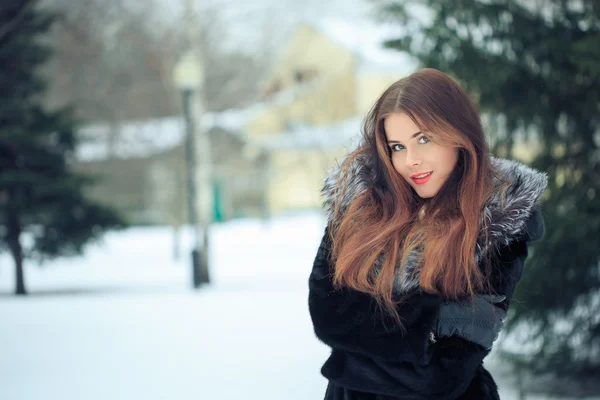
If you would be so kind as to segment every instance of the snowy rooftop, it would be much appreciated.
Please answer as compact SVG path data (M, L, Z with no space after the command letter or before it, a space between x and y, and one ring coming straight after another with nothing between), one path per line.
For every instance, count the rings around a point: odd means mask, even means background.
M277 135L273 135L259 143L260 147L271 150L284 149L325 149L329 148L333 149L351 146L357 142L360 137L362 122L362 117L356 117L326 126L316 126L302 125L294 127Z
M111 156L118 158L143 158L166 151L178 146L184 141L185 133L185 125L182 117L168 117L166 118L127 122L119 127ZM204 130L209 130L215 128L220 128L237 135L244 137L246 133L244 128L248 121L270 106L289 103L294 99L303 96L323 83L323 79L318 79L302 85L298 85L278 93L266 101L254 104L246 108L232 109L219 112L211 112L203 114L201 122ZM92 124L83 127L79 132L80 141L76 153L76 159L81 162L92 162L106 159L109 154L110 140L109 142L110 127L105 124Z
M88 162L99 161L107 158L109 154L117 158L124 158L145 157L175 147L181 142L184 135L182 119L173 117L146 121L132 122L120 126L115 134L115 141L111 148L109 137L111 133L109 125L97 124L84 126L79 132L80 142L77 147L76 154L76 159L81 162Z
M407 53L383 47L383 42L388 39L397 38L402 31L398 25L379 23L369 20L346 20L329 18L310 23L314 27L359 56L361 61L359 69L359 73L384 72L406 75L417 69L418 61Z
M169 150L181 144L185 136L185 125L182 117L169 117L167 118L128 122L119 127L112 150L109 142L110 129L109 125L101 124L95 124L84 126L79 132L80 141L76 153L76 159L81 162L92 162L106 159L111 151L113 157L120 158L137 158L146 157ZM244 109L233 109L220 112L205 113L201 118L203 129L208 130L215 128L221 128L231 133L241 135L246 121L262 109L263 105L258 104Z

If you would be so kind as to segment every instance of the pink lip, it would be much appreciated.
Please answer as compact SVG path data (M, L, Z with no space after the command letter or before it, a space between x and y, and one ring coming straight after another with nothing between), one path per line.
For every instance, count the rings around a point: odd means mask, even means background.
M431 173L433 171L425 171L423 172L415 173L410 176L411 179L413 179L417 176L422 175L427 173Z
M426 177L422 178L415 178L415 176L421 175L424 173L419 173L411 175L411 179L417 184L423 184L427 182L431 177L432 175L432 171L430 171L428 175Z

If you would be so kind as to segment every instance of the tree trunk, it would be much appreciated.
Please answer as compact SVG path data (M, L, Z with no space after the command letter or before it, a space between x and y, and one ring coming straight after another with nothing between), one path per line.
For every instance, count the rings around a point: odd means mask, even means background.
M20 244L19 246L19 254L15 255L13 252L13 256L15 261L16 273L16 284L15 295L26 295L27 293L25 286L24 278L23 263L23 259L20 253Z
M27 293L25 286L23 263L23 254L20 240L21 228L19 220L14 212L9 212L7 220L7 243L16 266L15 275L15 295L26 295Z

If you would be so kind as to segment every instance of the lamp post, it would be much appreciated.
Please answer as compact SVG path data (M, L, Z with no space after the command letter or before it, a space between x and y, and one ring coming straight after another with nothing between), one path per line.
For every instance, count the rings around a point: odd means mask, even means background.
M186 134L187 201L189 221L193 230L193 247L191 255L193 288L197 288L203 283L209 283L208 262L208 252L209 248L208 231L210 216L205 210L210 210L211 186L210 144L206 135L201 126L199 115L200 110L199 95L202 89L204 74L202 64L198 58L191 52L187 52L176 65L173 72L173 81L182 94ZM200 163L197 163L197 153L201 154ZM197 183L200 187L200 196L198 196ZM200 204L200 212L197 211Z

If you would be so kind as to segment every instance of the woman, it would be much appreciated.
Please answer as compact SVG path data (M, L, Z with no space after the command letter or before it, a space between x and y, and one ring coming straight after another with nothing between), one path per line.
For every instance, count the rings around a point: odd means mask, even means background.
M329 381L326 400L391 399L499 399L496 384L482 364L500 330L526 258L528 243L540 239L544 231L539 202L547 183L546 175L519 163L490 156L477 110L463 89L448 76L434 69L423 69L395 83L383 93L365 119L362 142L327 179L323 191L328 224L309 279L309 307L316 336L333 350L320 371Z

